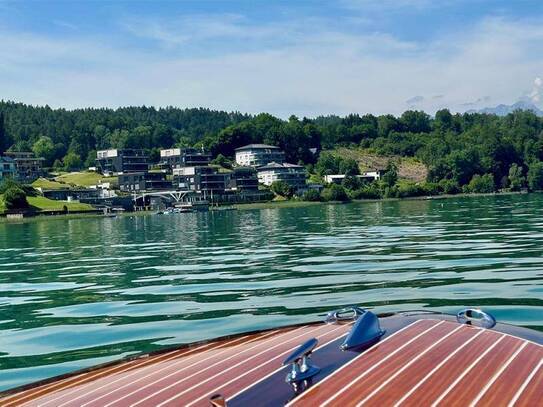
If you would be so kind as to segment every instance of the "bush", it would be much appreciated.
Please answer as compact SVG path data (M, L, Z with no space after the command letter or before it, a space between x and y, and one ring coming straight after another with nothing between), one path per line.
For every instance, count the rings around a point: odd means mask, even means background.
M347 175L342 181L342 185L345 189L350 190L354 190L358 189L362 186L362 182L358 177Z
M543 162L539 161L536 161L529 166L528 175L528 184L531 190L539 190L543 189Z
M509 182L509 186L512 191L520 191L524 186L526 180L522 173L522 167L520 167L516 164L512 164L509 170L509 173L507 178Z
M28 196L35 196L36 194L36 190L30 185L24 185L17 182L10 178L6 178L1 184L0 182L0 194L4 194L8 189L12 188L16 188L20 189Z
M425 189L420 183L410 183L403 183L398 186L397 191L397 196L401 198L408 197L415 197L428 195Z
M232 162L229 160L223 155L219 153L216 158L211 161L211 164L218 165L224 168L232 169L233 167Z
M304 201L319 201L321 200L321 196L318 190L314 189L309 189L303 194L302 199Z
M385 172L382 177L382 182L389 187L393 187L396 183L398 179L398 170L396 164L391 161L389 161L386 168Z
M352 191L350 195L352 199L379 199L382 197L382 193L377 183L370 183L372 184L365 185L356 190Z
M27 208L29 205L27 201L26 195L24 191L20 188L16 186L13 186L6 189L3 193L3 200L6 208L11 210L16 209L20 209Z
M271 184L271 190L277 195L287 198L289 198L293 196L294 192L293 188L285 182L283 181L276 181Z
M344 202L350 200L344 188L341 185L333 184L331 186L327 187L322 191L321 196L324 201L340 201Z
M460 192L460 188L458 184L455 180L447 179L441 179L438 184L440 189L446 194L456 194Z
M490 193L495 192L495 187L494 178L492 174L486 174L482 176L477 174L472 177L472 179L468 185L468 191L474 193Z
M394 186L385 186L383 194L384 199L385 198L397 198L399 195L399 190L397 185L392 185Z
M67 171L80 170L83 165L81 158L78 154L71 152L69 152L63 159L64 167Z

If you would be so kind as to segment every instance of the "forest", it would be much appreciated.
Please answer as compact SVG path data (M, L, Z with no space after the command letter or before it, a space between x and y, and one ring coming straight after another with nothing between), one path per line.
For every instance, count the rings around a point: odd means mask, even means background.
M32 151L44 158L47 166L75 169L93 165L97 150L111 148L143 148L149 150L151 158L157 160L161 148L193 146L206 148L222 160L232 160L235 148L251 143L264 143L280 146L286 153L287 162L305 164L309 171L320 176L335 172L354 173L353 165L323 151L342 146L365 149L379 155L412 157L425 164L428 169L427 185L417 187L421 193L451 193L463 191L484 192L506 188L517 190L527 186L533 189L541 189L543 185L543 119L528 111L517 111L503 117L493 115L472 113L454 114L444 109L431 116L421 111L408 110L398 117L391 115L352 114L342 117L332 115L313 118L300 118L293 116L284 120L265 113L255 115L198 108L186 109L175 108L129 107L115 109L95 108L70 110L31 106L20 103L1 101L0 106L0 151L7 150ZM394 165L386 170L390 175L388 195L402 196L401 185L396 185ZM346 185L351 192L365 188L359 195L378 194L367 186ZM379 190L382 196L386 185ZM346 183L357 182L347 178Z

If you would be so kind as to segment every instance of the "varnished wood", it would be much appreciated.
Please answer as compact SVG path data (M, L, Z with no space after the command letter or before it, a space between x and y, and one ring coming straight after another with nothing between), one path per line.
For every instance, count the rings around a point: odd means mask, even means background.
M487 405L496 405L508 403L512 400L517 389L521 387L530 374L539 364L543 358L543 347L533 344L528 344L522 351L501 374L480 400L480 404ZM543 392L539 394L543 399Z
M168 405L183 405L199 399L203 405L209 405L210 393L226 384L226 390L234 392L247 386L253 381L268 374L281 365L282 357L293 350L301 343L311 337L318 337L322 342L338 338L348 332L350 325L338 325L314 324L305 326L286 328L258 333L231 339L226 339L144 358L132 360L119 365L102 368L76 375L31 389L0 399L0 406L16 406L20 405L52 407L67 406L102 406L111 405L124 406L134 404L146 406L157 405L175 396L175 400L168 401ZM186 389L190 389L177 399L177 395L183 393Z
M435 319L420 319L389 336L361 354L346 352L331 359L344 360L331 368L333 362L324 361L327 367L313 385L288 405L358 406L363 402L365 406L402 405L430 406L437 402L447 406L463 406L473 404L485 406L504 406L514 402L515 407L539 405L543 392L543 346L502 333ZM16 393L0 399L0 406L86 407L155 406L207 406L213 395L219 394L229 402L237 395L247 395L259 390L275 391L268 383L280 383L282 395L285 403L293 394L284 380L286 370L280 365L286 356L307 339L315 337L320 341L314 355L331 355L330 346L336 348L353 324L311 324L226 338L131 360L80 373ZM262 402L266 402L266 395L262 394Z
M516 405L531 406L540 404L543 393L542 382L543 368L539 368L533 378L526 384L529 377L541 363L543 356L543 347L512 336L479 328L460 325L452 322L420 321L358 357L348 366L338 370L291 402L290 406L322 405L363 406L404 405L430 406L437 402L444 406L467 406L473 403L483 406L506 406L519 393ZM394 348L403 347L400 352L390 358L390 353Z

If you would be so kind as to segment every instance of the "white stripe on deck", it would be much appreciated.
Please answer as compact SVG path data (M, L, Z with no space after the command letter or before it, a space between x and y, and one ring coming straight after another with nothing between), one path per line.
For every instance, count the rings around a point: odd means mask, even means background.
M231 396L228 396L227 401L226 399L227 402L233 399L242 393L243 393L254 387L263 381L277 373L285 369L285 366L281 366L281 367L263 377L246 387ZM346 333L342 335L329 341L314 349L313 353L322 348L323 348L331 343L344 337L349 333Z
M321 407L328 405L340 395L346 391L361 379L374 370L387 360L395 355L409 345L428 332L434 329L444 323L446 321L441 321L427 329L410 340L380 360L362 373L327 400L321 404Z
M147 388L163 380L180 373L194 366L204 362L210 359L218 357L223 354L254 342L274 334L277 335L266 340L232 355L213 364L188 376L183 378L183 380L187 380L198 374L207 370L223 362L231 359L242 353L247 352L278 337L279 337L296 331L304 327L300 327L290 331L279 334L273 331L249 341L241 343L232 347L228 347L217 354L211 355L179 370L177 370L150 383L146 383L143 387L140 387L134 391L125 395L106 404L102 407L107 407ZM153 372L143 377L117 388L80 406L83 407L100 399L114 393L135 383L155 375L171 367L181 363L182 359L180 361Z
M492 385L503 372L521 352L528 344L527 342L524 342L517 350L501 367L487 383L476 397L470 404L470 407L474 407L484 395Z
M431 407L436 407L450 392L478 363L495 347L507 336L502 334L499 339L486 350L474 361L466 368L462 374L458 376L456 380L444 391L432 405Z
M245 376L259 369L263 366L268 364L281 357L288 354L294 350L298 348L299 345L291 348L275 356L264 363L258 366L254 367L254 368L227 382L222 384L217 388L216 388L209 394L212 394L222 388L234 382L240 378ZM203 395L197 399L192 401L184 407L189 407L193 405L199 401L207 397L209 395ZM343 326L334 329L330 331L324 333L316 337L317 338L327 335L336 331L342 328ZM157 407L161 407L168 402L173 400L179 396L177 395L158 405Z
M508 405L508 407L513 407L528 385L537 373L543 364L543 359L542 359L525 380Z
M444 359L414 386L398 401L396 403L393 407L399 407L401 403L405 401L409 397L424 383L438 370L447 362L470 343L474 340L485 331L481 329L478 333L458 347L455 351L450 354Z
M40 407L45 406L53 402L63 398L74 393L81 391L86 388L96 384L96 382L87 382L80 387L72 388L72 391L66 393L62 393L56 397L39 404ZM157 363L162 363L176 358L180 356L181 351L175 351L175 353L164 359ZM193 353L205 347L208 347L212 344L205 344L196 348L186 353ZM154 363L151 363L140 369L136 369L135 372L140 372L146 370L150 367L152 367ZM130 377L135 373L131 373L122 377ZM124 372L123 371L119 372L116 372L115 375ZM109 382L109 384L112 384L118 380L113 382ZM87 381L85 380L81 380L80 382ZM49 396L48 394L43 397ZM77 382L74 384L78 384ZM98 376L99 374L95 375Z
M219 373L204 380L176 395L175 398L176 398L194 389L211 380L216 378L240 365L282 345L284 342L277 344L258 353L224 370ZM136 403L135 403L130 406L135 406L175 386L185 380L181 379L149 395ZM288 341L296 339L300 337L319 330L326 326L324 325L308 331L294 337L288 339ZM163 404L162 402L159 406Z

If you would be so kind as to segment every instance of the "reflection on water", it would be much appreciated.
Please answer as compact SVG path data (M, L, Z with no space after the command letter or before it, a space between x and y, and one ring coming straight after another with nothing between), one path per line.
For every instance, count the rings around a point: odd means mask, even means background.
M493 312L499 320L543 329L543 254L543 195L527 195L316 206L300 208L77 220L51 220L20 224L0 224L0 390L137 352L227 334L312 320L330 309L349 304L358 304L381 311L429 308L452 312L466 305L480 305Z

